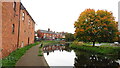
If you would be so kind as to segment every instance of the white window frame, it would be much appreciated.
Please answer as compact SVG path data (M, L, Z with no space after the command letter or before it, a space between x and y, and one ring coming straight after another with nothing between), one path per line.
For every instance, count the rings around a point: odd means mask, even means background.
M22 19L24 22L25 18L25 14L26 13L22 12Z

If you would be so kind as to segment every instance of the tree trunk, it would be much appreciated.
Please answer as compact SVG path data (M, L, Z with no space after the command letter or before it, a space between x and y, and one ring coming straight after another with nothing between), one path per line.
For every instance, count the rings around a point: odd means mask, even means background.
M95 41L93 41L93 48L95 45Z

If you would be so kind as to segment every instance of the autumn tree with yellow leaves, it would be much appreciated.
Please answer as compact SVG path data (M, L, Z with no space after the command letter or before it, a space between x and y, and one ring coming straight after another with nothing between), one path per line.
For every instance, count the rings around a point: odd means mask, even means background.
M94 9L87 9L81 13L78 19L74 24L74 26L76 30L75 29L75 34L74 34L77 40L78 39L82 41L89 42L93 42L93 46L95 46L95 42L107 42L116 41L117 39L117 33L115 32L118 32L117 27L117 22L115 21L115 17L114 17L112 12L109 12L105 10L99 10L95 11Z

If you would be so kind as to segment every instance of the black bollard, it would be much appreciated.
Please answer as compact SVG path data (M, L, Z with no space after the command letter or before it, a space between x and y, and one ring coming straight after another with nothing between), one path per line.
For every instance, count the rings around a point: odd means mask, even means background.
M41 44L41 48L43 45L44 44Z

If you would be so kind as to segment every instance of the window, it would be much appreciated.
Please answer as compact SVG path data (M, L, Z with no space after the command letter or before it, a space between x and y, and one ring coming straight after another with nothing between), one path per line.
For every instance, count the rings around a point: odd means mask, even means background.
M22 19L24 22L25 17L25 13L23 11L22 15Z
M24 47L24 42L22 40L21 47Z
M24 33L26 33L26 30L24 30Z
M15 25L13 23L12 28L12 34L14 34L15 30L14 32L15 28Z
M13 8L15 12L16 10L16 2L13 2Z

